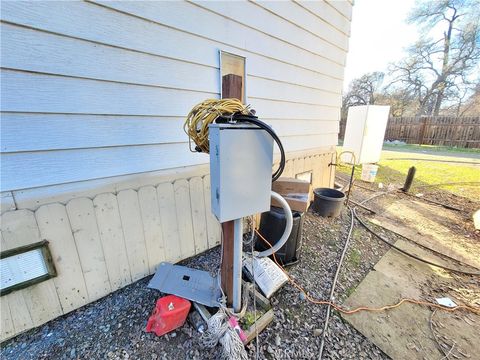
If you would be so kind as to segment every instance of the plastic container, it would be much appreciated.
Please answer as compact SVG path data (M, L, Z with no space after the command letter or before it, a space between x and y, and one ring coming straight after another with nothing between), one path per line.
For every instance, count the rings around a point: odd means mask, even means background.
M298 261L299 257L302 240L302 232L304 216L304 213L292 211L293 219L293 225L291 233L286 243L275 253L277 260L283 265L289 265ZM272 246L276 244L283 234L286 224L286 219L283 209L272 206L269 212L262 213L260 223L259 232L270 242ZM264 241L257 237L255 248L258 251L263 251L270 248Z
M363 164L362 166L361 179L363 181L373 183L375 180L377 173L378 170L378 166L373 164Z
M158 337L178 328L184 324L190 309L191 305L190 301L173 295L168 295L157 300L156 306L147 323L146 330L148 332L154 332Z
M318 188L313 190L314 196L314 200L312 206L312 210L319 215L325 217L337 217L341 212L345 198L345 194L339 190L328 188Z

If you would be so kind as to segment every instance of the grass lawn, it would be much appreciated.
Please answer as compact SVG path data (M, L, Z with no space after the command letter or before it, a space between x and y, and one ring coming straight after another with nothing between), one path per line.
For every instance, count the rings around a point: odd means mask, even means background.
M383 150L401 151L410 152L438 153L449 153L456 154L454 153L471 154L477 154L480 158L480 149L476 148L464 148L448 146L423 145L411 144L404 144L398 145L385 143L383 146Z
M386 186L392 184L399 186L403 185L409 168L412 166L416 166L416 173L414 182L412 188L412 192L422 192L422 186L427 185L447 183L470 182L478 182L471 185L466 184L450 185L441 186L441 189L473 200L480 201L480 150L476 149L461 149L471 153L478 153L478 157L463 157L464 151L457 152L459 157L454 157L454 148L439 147L440 149L429 146L427 150L423 145L421 153L415 151L420 146L416 145L410 145L398 146L385 146L381 158L375 183L382 183ZM350 175L351 166L339 166L337 170L342 173ZM361 170L361 166L357 166L355 172L355 177L360 180ZM441 152L445 152L449 152L448 156L436 155ZM474 162L477 164L465 163L456 163L453 161L466 162ZM400 151L392 151L395 147L402 148ZM415 147L412 152L407 151L413 147Z

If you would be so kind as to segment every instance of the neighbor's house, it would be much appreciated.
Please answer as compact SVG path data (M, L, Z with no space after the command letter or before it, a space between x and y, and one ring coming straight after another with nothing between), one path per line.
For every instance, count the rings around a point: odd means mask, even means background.
M218 98L222 91L221 75L234 73L241 77L244 100L280 134L287 152L286 176L310 176L314 187L332 185L334 168L328 165L334 157L338 131L342 83L349 36L352 5L349 1L261 2L1 2L1 234L2 254L9 250L23 254L26 245L41 243L42 263L56 268L56 276L1 296L1 339L5 339L87 304L152 273L161 261L178 261L217 245L220 240L219 224L210 212L210 200L208 155L190 152L183 128L184 117L195 104L207 98ZM25 258L26 272L34 270Z

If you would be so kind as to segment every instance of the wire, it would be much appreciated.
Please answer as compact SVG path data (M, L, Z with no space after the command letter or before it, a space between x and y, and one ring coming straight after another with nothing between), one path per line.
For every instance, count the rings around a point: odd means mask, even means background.
M209 153L208 126L213 123L221 119L227 122L235 123L237 122L253 124L269 133L276 143L279 148L281 156L279 166L272 176L272 181L277 180L281 175L284 169L286 161L285 153L282 142L275 132L271 127L254 116L249 105L245 105L236 99L208 99L194 106L188 115L184 124L184 131L189 137L189 147L191 152L202 152ZM192 139L196 145L195 150L192 149L191 143Z
M452 261L454 261L463 266L471 267L472 268L480 271L480 268L470 265L460 260L443 253L439 251L422 244L400 233L389 228L383 226L379 224L375 223L374 225L375 225L382 228L383 229L403 238L404 239L416 245L437 255L448 259Z
M443 310L448 312L452 312L463 309L480 315L480 307L476 307L467 305L458 305L454 307L447 307L430 302L408 298L403 298L396 303L380 307L369 307L363 306L348 310L343 308L331 301L325 300L317 300L310 296L286 271L278 261L274 252L273 257L275 262L286 275L292 285L304 294L307 300L314 304L323 305L329 305L339 312L348 315L363 311L374 312L380 312L398 307L405 303L409 303L421 305ZM255 231L257 234L267 245L272 246L256 229Z
M246 106L237 99L207 99L193 107L187 116L184 126L184 130L191 140L193 140L197 146L196 151L199 151L209 153L208 126L216 121L216 119L221 116L230 116L236 113L249 114L249 106ZM190 151L195 152L194 149L193 151L190 145Z
M354 212L355 217L364 228L371 233L376 237L391 247L402 253L407 256L424 263L440 268L450 271L462 274L477 276L480 276L480 272L473 272L461 270L456 269L435 263L425 259L419 257L404 250L393 244L378 234L367 225L357 214L355 209L353 209L353 214Z
M350 241L354 225L354 218L353 209L349 208L351 215L351 222L349 230L344 246L340 259L338 263L336 272L333 280L329 297L329 301L333 301L335 288L342 264L343 264L344 257L348 248ZM320 346L319 355L319 359L323 358L322 357L325 342L325 338L328 327L330 315L331 307L330 303L327 306L327 310Z

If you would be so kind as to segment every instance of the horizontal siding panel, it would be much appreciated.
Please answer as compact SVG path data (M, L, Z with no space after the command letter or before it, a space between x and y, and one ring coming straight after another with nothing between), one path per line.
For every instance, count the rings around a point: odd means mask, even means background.
M29 114L7 113L2 115L1 130L1 152L18 152L99 147L124 146L142 144L185 143L188 139L183 130L184 117L175 118L124 116L79 115L57 114ZM272 126L279 136L292 136L338 132L338 122L332 121L298 120L294 121L269 119L265 121Z
M248 101L251 105L251 107L257 111L257 114L261 115L263 119L279 119L294 120L301 119L305 120L309 119L314 120L339 120L340 114L340 109L336 107L332 107L317 105L293 103L289 103L282 101L276 101L250 97Z
M52 184L57 184L136 173L207 163L209 159L206 154L195 154L190 152L186 143L176 144L137 146L91 149L33 152L2 154L1 175L2 191L42 186Z
M293 0L297 5L309 10L309 11L317 16L322 19L328 22L341 31L346 34L350 34L350 21L334 8L325 1L321 0L317 1L309 1Z
M106 44L123 49L130 49L140 52L173 58L219 68L218 44L213 41L132 17L123 15L101 7L81 2L58 2L54 3L32 2L27 3L17 2L7 2L2 5L1 16L3 20L15 23L90 41ZM314 71L278 61L225 45L222 50L234 52L247 57L247 74L285 81L341 93L343 72L327 66L322 71Z
M1 76L1 86L2 96L1 103L3 111L20 112L86 113L95 114L151 115L174 116L185 116L190 111L192 104L196 104L207 98L218 98L218 94L178 90L163 88L97 81L75 78L3 70Z
M276 100L304 103L317 105L336 106L340 107L342 99L341 95L296 85L278 82L271 80L253 77L247 77L247 87L248 97L264 98Z
M87 149L2 154L1 173L2 191L17 189L22 189L87 180L172 168L209 163L208 154L190 153L187 143L176 144L156 145ZM283 137L282 141L286 152L290 152L329 146L336 144L337 133L327 134Z
M324 39L336 45L342 49L348 50L348 35L337 29L329 23L315 15L291 1L265 1L259 2L257 1L253 3L264 8L280 17L289 21L319 37Z
M338 53L326 53L322 56L274 38L249 27L243 26L224 17L207 11L200 11L199 7L186 2L112 2L96 1L104 6L175 28L219 42L277 59L290 63L294 63L310 69L319 70L321 66L341 70L345 61L346 54L338 49Z
M328 54L329 57L336 59L344 59L346 54L345 48L342 49L336 42L337 39L342 39L345 35L336 34L336 36L331 39L335 42L326 41L324 33L320 37L313 34L302 29L296 25L286 21L261 7L255 5L255 3L244 1L192 1L197 5L224 16L233 21L238 22L254 29L257 29L276 38L283 40L321 56ZM323 28L329 27L325 22ZM300 20L299 24L303 23Z
M218 69L138 52L102 45L16 26L1 24L2 42L2 67L32 71L130 83L151 85L207 92L220 93Z
M326 0L326 1L329 5L333 7L340 13L349 20L353 19L352 18L352 6L350 2L346 0Z

